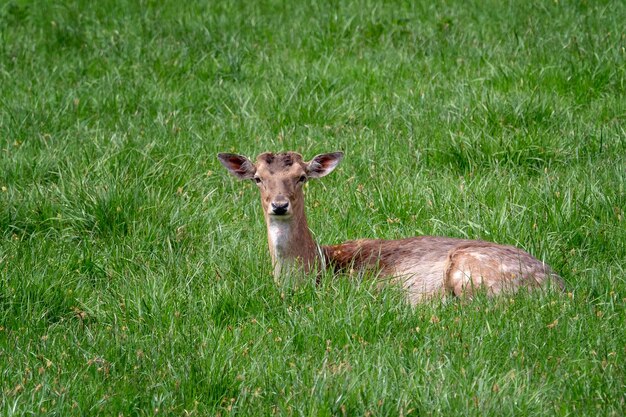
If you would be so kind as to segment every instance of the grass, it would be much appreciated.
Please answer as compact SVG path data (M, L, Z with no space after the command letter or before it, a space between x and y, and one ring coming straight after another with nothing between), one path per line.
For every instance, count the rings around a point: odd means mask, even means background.
M626 130L625 4L618 1L580 1L312 2L215 2L85 1L45 2L10 0L0 5L0 410L2 415L456 415L624 415L626 408L626 221ZM536 294L468 301L451 299L409 307L395 288L377 290L371 279L324 276L323 283L283 292L273 284L257 193L252 184L236 183L219 165L215 153L235 151L251 156L266 150L297 150L307 156L342 149L347 156L334 174L306 187L310 225L321 243L361 237L395 238L423 234L478 238L520 246L552 265L568 282L567 294Z

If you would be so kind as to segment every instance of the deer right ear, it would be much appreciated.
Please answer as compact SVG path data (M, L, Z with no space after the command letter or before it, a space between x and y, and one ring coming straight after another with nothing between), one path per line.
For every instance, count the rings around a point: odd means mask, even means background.
M254 165L249 159L243 156L235 154L223 153L219 153L218 158L221 164L233 175L239 179L252 179L256 171L256 167Z
M312 178L320 178L331 173L343 158L343 152L334 152L332 153L323 154L315 156L312 160L307 163L307 174Z

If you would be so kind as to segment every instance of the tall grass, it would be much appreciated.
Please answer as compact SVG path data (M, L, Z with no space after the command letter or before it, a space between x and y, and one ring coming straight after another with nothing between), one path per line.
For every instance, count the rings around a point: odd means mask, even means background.
M626 233L625 4L618 1L515 1L379 2L369 1L221 2L81 1L51 2L10 0L0 4L0 408L2 415L431 415L623 415L626 410ZM347 153L341 167L330 176L306 187L309 222L319 242L332 243L359 237L395 238L423 234L476 238L517 245L551 264L568 281L567 293L436 301L410 308L396 288L378 289L370 276L359 280L325 274L321 283L285 292L273 285L258 197L252 185L233 181L220 167L214 154L231 150L251 156L266 150L296 150L307 156L340 149Z

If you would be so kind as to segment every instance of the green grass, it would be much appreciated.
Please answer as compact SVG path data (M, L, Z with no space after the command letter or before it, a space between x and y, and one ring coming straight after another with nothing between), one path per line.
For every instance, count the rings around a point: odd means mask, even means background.
M345 1L163 2L141 1L56 2L11 0L0 5L0 415L405 415L624 415L626 411L626 59L626 5L619 1L487 1L405 2ZM257 189L232 179L219 165L215 153L233 151L251 156L266 150L296 150L307 156L342 149L347 157L332 175L306 187L309 222L320 243L334 243L358 237L395 238L423 234L476 238L517 245L550 263L567 281L568 293L436 301L410 308L394 288L378 290L370 277L359 281L326 275L321 283L282 293L273 283Z

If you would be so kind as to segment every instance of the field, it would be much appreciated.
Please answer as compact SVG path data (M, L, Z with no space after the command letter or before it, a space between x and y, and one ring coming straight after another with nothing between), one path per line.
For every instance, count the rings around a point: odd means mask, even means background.
M621 1L274 1L8 1L0 3L0 415L202 416L207 415L371 416L496 415L622 416L626 414L626 5ZM377 289L374 278L324 274L322 282L285 290L274 285L258 193L253 183L236 181L218 164L217 152L236 152L253 157L264 151L296 150L307 157L341 149L347 154L335 173L306 185L309 224L319 242L330 244L361 237L396 238L425 234L473 238L517 245L550 264L566 281L568 290L490 298L436 300L411 308L396 288Z

